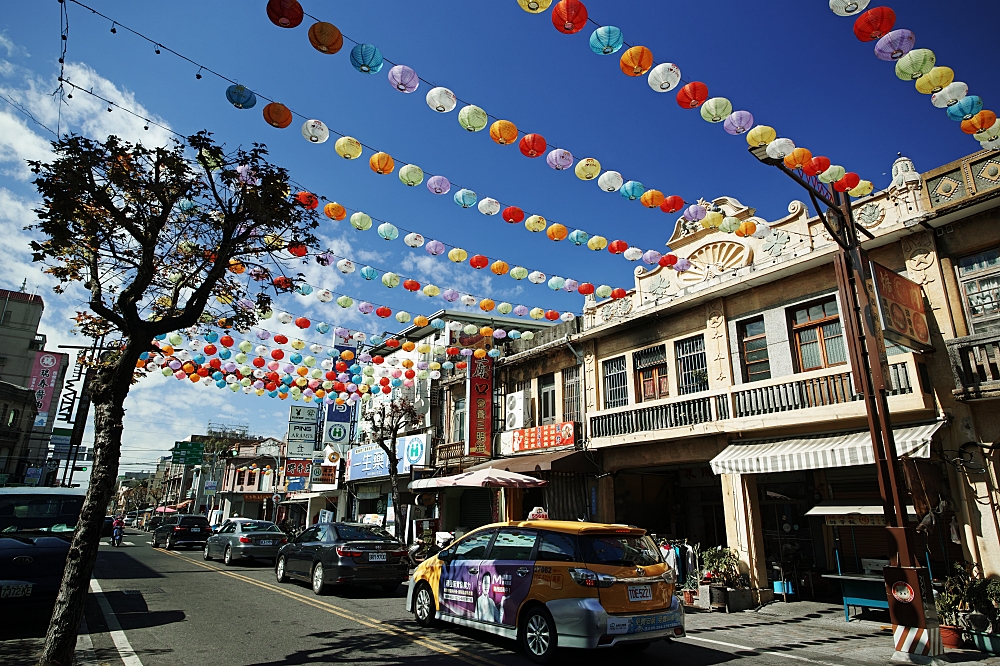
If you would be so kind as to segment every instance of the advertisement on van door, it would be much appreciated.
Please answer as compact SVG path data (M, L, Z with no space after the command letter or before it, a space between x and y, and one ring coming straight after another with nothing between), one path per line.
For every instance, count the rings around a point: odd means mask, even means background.
M514 626L518 607L526 597L531 584L533 563L529 561L487 561L477 561L477 566L469 566L469 562L449 563L442 572L442 608L453 615L491 624Z

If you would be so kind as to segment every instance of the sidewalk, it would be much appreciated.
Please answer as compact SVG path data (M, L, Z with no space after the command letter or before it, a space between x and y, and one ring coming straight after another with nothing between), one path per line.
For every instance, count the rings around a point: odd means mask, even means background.
M892 636L887 613L873 612L861 619L844 622L843 606L821 602L801 601L786 603L778 601L756 610L734 613L689 611L687 618L688 635L696 642L703 641L709 646L714 641L743 645L758 651L786 654L790 660L838 664L888 664L893 654ZM972 665L1000 666L1000 658L974 650L947 650L946 659L952 662Z

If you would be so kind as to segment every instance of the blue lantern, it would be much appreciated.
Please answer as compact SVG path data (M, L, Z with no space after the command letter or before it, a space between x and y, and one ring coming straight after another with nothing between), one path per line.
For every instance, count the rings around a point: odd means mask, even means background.
M327 355L332 358L335 359L339 358L340 354L340 351L335 348L331 348L327 351Z
M494 348L489 351L488 354L491 358L499 358L502 354L503 353L499 350Z
M368 341L372 346L378 346L382 344L384 340L381 336L375 335L369 338Z
M567 238L571 243L578 246L583 245L587 243L589 239L589 235L585 232L581 230L575 230L570 232Z
M223 360L228 360L232 356L232 352L228 349L222 349L218 354L219 358Z
M395 240L398 236L398 229L392 224L388 222L381 223L377 229L378 235L384 239L390 241Z
M360 271L360 275L366 280L372 280L378 277L378 271L372 267L368 266L364 266Z
M446 361L441 364L443 369L450 370L454 368L454 364L450 361Z
M199 365L205 364L206 358L204 355L199 353L192 358L193 362Z
M192 200L188 199L182 199L178 204L179 209L184 212L190 211L195 208L196 204Z
M307 284L301 284L296 287L295 291L301 295L310 295L313 291L313 287Z
M350 54L350 61L357 71L370 74L379 72L383 65L383 57L380 51L376 46L369 44L358 44L352 50Z
M455 203L463 208L469 208L475 205L477 201L477 196L475 192L463 188L455 193L454 198Z
M516 330L512 330L508 332L508 337L512 339L520 339L521 337L521 333Z
M983 103L981 97L974 95L968 95L951 106L947 107L947 114L949 118L955 121L969 120L983 109Z
M320 322L320 323L316 325L316 330L321 334L327 334L330 330L330 325L324 322Z
M215 337L208 341L213 342L218 338L218 334L214 332L210 332L205 336L207 340L209 335L214 335ZM168 334L155 335L155 339L159 341L165 340Z
M630 180L622 185L619 191L623 197L629 200L635 200L640 198L645 191L644 186L639 182Z
M296 365L300 364L302 361L302 355L296 352L292 354L289 358L289 362Z
M224 380L219 380L215 382L218 389L226 388L227 384Z
M616 52L623 46L623 36L621 30L613 26L603 26L596 29L592 34L590 38L590 46L593 52L599 55L608 55Z
M434 329L439 330L443 330L446 325L445 321L439 318L431 320L430 324Z
M229 102L239 109L248 109L254 107L257 100L256 96L251 90L240 84L235 84L228 87L226 91L226 96Z

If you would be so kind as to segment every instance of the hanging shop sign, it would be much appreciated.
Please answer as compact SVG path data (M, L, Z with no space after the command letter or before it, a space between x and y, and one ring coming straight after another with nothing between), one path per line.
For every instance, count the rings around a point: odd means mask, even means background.
M843 526L860 527L873 526L884 527L886 523L884 515L874 515L849 514L845 515L829 515L825 516L825 524L829 526Z
M378 444L368 444L351 448L346 455L347 472L344 478L349 481L385 477L389 477L389 464L388 457L383 449ZM401 474L409 474L412 466L423 466L427 464L429 455L429 449L426 434L416 435L398 438L396 451L398 460L397 471Z
M575 428L573 422L561 422L527 429L519 429L503 433L501 437L501 454L506 455L512 455L573 445L575 441Z
M311 477L312 462L310 459L288 459L285 464L285 477Z
M927 351L932 349L923 293L919 285L879 264L871 261L871 269L875 291L884 337L892 341L917 351Z
M492 456L493 367L492 358L478 358L470 357L470 364L466 382L467 403L466 418L466 456L491 458Z
M34 394L37 412L33 425L37 427L43 427L47 424L53 396L58 390L56 385L58 378L63 355L47 352L36 352L29 387Z
M336 489L338 481L339 464L330 465L324 464L326 461L326 454L322 451L313 453L310 474L311 488L314 490Z
M310 406L290 405L288 423L307 423L315 424L317 420L318 407Z

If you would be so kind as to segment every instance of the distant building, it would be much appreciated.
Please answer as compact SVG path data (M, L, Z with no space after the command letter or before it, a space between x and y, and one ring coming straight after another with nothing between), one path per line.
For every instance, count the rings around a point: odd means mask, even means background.
M23 483L27 468L24 451L28 449L36 410L34 398L30 390L7 382L0 382L0 486L16 483Z

